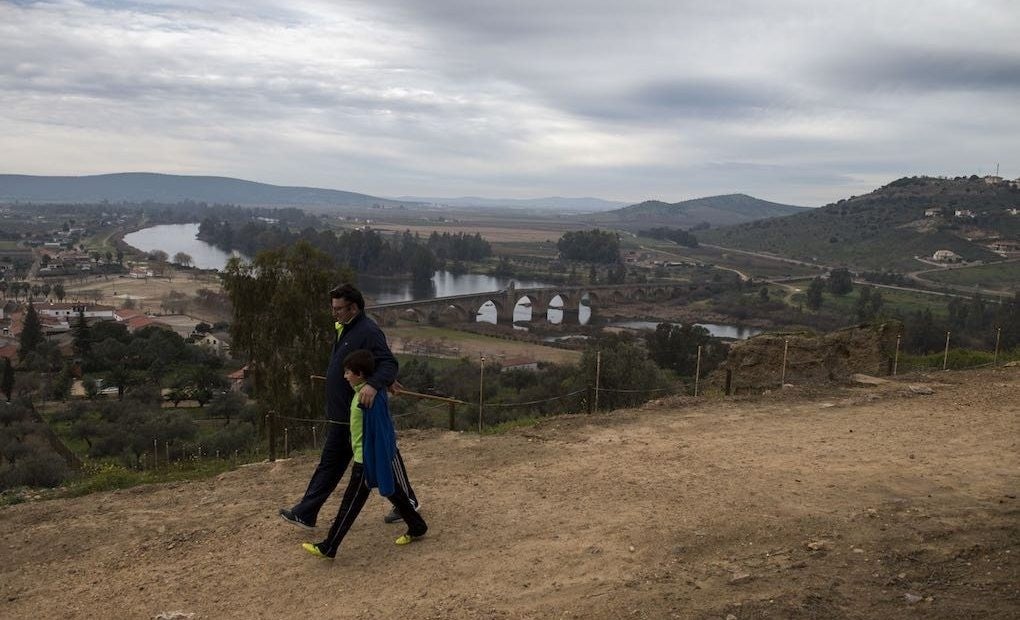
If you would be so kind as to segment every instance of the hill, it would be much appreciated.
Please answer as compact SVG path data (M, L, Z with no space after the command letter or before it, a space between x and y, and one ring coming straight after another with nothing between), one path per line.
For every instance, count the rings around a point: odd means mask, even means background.
M907 381L815 392L796 387L753 398L681 399L649 404L642 410L550 418L533 427L484 436L435 430L402 432L402 450L431 528L427 537L405 548L392 544L403 528L382 523L386 502L373 495L332 564L306 555L299 543L325 536L325 527L311 533L283 523L275 511L300 495L317 460L311 455L243 467L208 480L150 486L0 507L0 618L150 618L172 610L207 618L708 618L1015 619L1020 573L1016 394L1020 387L1018 368L1001 368L913 377L931 390L912 389ZM338 508L334 497L319 518L323 527Z
M1020 189L1007 182L991 184L977 177L949 179L924 177L902 178L863 196L853 197L803 213L697 233L699 241L746 250L767 252L794 259L861 269L889 269L908 272L925 267L913 257L931 257L937 249L951 250L968 261L1002 259L987 247L997 240L1020 241L1020 217L1010 214L1009 209L1020 207Z
M0 202L60 203L135 202L177 203L187 201L250 206L352 206L356 207L397 206L405 203L357 193L319 188L278 186L226 177L172 175L148 173L119 173L78 177L60 176L0 175Z
M584 212L603 211L617 209L628 203L605 200L591 197L572 198L568 197L547 197L527 199L510 199L475 197L474 196L450 198L434 197L400 196L396 200L424 203L447 207L472 207L521 209L545 211L552 210Z
M742 194L733 194L694 199L675 203L648 201L592 216L585 220L598 225L609 226L633 231L662 226L685 228L708 226L725 226L803 212L809 208L770 202Z

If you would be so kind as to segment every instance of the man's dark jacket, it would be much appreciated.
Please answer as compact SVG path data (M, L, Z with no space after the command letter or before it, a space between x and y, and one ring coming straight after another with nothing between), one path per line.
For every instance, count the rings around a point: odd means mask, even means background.
M361 312L343 328L333 346L326 374L326 414L328 419L340 422L348 422L350 414L350 405L354 390L344 378L343 362L347 355L359 349L368 349L372 354L376 365L375 372L365 381L379 392L385 391L395 380L398 372L398 363L388 347L385 336L377 324Z

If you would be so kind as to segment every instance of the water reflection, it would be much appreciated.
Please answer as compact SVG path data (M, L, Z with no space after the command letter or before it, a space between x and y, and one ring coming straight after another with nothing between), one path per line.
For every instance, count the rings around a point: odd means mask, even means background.
M736 325L727 325L707 323L695 323L695 325L706 328L712 336L723 338L742 340L746 339L763 332L763 330L755 328ZM647 321L621 321L612 323L609 326L640 330L654 331L661 322ZM682 324L676 323L670 324L679 326Z
M457 274L447 271L436 271L431 279L423 286L416 286L406 279L384 278L368 275L358 275L359 288L370 298L370 303L381 304L496 291L506 289L512 281L517 288L542 288L554 285L545 282L479 274Z

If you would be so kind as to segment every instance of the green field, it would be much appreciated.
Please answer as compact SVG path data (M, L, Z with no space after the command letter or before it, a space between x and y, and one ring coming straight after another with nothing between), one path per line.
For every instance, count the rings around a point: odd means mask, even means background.
M873 292L880 291L883 301L883 314L899 314L903 316L928 309L932 312L933 316L939 317L947 315L947 304L951 298L943 295L900 290L881 287L873 287ZM855 282L853 291L842 297L833 295L828 292L824 292L822 309L830 312L845 313L848 317L854 313L856 303L863 285ZM807 279L787 282L803 291L792 296L792 303L805 303L806 297L805 292L811 281Z
M1020 261L976 266L924 273L920 277L934 282L962 286L971 286L1015 292L1020 291Z

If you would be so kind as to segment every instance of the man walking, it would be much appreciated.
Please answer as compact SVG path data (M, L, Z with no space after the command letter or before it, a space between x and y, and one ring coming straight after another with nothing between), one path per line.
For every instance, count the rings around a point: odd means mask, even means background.
M326 374L326 398L327 432L320 459L302 499L291 508L280 508L279 513L284 520L305 528L315 527L319 510L337 486L353 457L349 423L350 407L355 391L344 377L343 361L348 354L361 349L371 351L375 364L375 369L358 393L359 402L367 408L371 407L377 393L386 390L396 379L399 364L389 348L384 334L377 324L364 314L364 297L358 289L348 283L330 290L330 300L337 333ZM411 485L398 449L394 474L395 482L406 493L415 509L420 507ZM394 508L384 519L388 524L404 520Z

